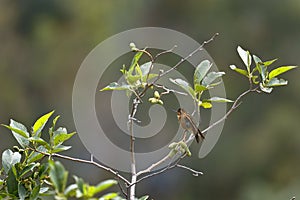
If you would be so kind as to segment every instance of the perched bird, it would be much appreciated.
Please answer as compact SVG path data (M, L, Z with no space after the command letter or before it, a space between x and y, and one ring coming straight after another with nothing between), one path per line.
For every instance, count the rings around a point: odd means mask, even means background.
M197 143L201 142L200 141L200 136L203 139L205 139L205 137L198 128L194 122L192 118L184 109L180 108L177 111L177 117L179 122L181 126L184 130L192 131L195 136Z

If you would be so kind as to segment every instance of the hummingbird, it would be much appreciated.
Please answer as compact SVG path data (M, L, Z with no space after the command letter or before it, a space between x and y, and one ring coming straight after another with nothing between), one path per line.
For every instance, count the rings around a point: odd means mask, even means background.
M192 131L195 136L197 143L201 142L200 141L200 136L203 139L205 139L205 137L201 131L198 128L194 122L192 118L184 109L180 108L177 111L177 115L178 121L179 121L182 128L186 131Z

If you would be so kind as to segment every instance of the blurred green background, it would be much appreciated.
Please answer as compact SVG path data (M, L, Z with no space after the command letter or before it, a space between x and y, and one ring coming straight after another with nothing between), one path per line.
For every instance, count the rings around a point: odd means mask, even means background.
M270 0L261 1L229 0L192 1L156 0L147 1L139 0L125 1L121 0L107 1L73 1L69 0L43 1L34 0L20 1L0 1L0 123L8 124L11 117L29 126L42 114L54 109L61 116L60 125L66 125L70 131L75 130L72 114L72 87L79 66L88 53L100 42L115 34L132 28L148 26L164 27L180 31L201 42L216 32L220 33L219 37L211 44L206 49L214 59L219 68L228 74L224 79L228 98L234 98L247 87L247 82L239 76L228 69L229 64L241 64L235 48L240 45L266 60L278 57L277 65L287 64L300 65L300 0L288 0L284 1ZM289 199L293 196L300 196L300 93L300 71L297 69L282 76L290 81L287 87L278 88L270 95L252 95L245 98L241 107L232 114L226 122L222 135L214 149L206 158L199 160L196 155L185 161L189 166L204 171L204 176L196 178L184 170L172 170L160 176L146 180L138 186L138 195L149 194L155 199L193 200L198 199L212 200L219 199L228 200ZM63 161L72 174L81 176L92 184L111 176L107 173L92 166ZM89 155L77 136L70 141L74 148L66 154L88 159ZM1 152L17 143L7 129L0 128L0 146Z

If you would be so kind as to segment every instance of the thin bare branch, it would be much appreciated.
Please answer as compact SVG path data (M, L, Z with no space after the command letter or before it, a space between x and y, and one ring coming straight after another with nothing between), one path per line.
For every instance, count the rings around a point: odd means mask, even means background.
M202 50L205 45L213 41L219 34L220 33L215 33L209 40L205 41L197 48L193 51L187 56L183 58L171 68L163 73L161 74L160 78L164 76L174 70L180 65L191 57L196 53L201 50Z
M125 184L129 185L130 183L126 178L119 174L119 172L112 169L111 168L101 164L94 161L93 162L93 158L91 155L91 160L86 160L78 158L76 158L60 154L55 153L51 154L44 152L38 150L33 148L29 148L29 149L38 153L40 153L46 156L48 156L60 158L77 162L91 164L97 167L109 172L113 174L118 178L124 182Z
M177 164L176 167L182 168L192 172L194 176L204 175L203 174L203 172L195 170L189 167L183 165Z
M159 57L163 55L168 53L172 53L175 48L177 48L177 45L174 45L171 49L163 51L157 54L154 58L155 61L158 57Z
M186 93L177 91L172 89L170 89L166 87L163 85L158 84L154 84L155 87L160 88L166 91L164 92L162 92L161 95L169 94L170 92L175 93L182 95L188 95Z

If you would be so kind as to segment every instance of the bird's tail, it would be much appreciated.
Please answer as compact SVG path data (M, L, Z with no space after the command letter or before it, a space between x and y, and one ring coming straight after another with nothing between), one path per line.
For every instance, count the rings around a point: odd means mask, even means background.
M195 136L197 143L201 142L200 141L200 136L202 140L204 140L205 138L205 137L202 132L201 132L198 128L197 133Z

